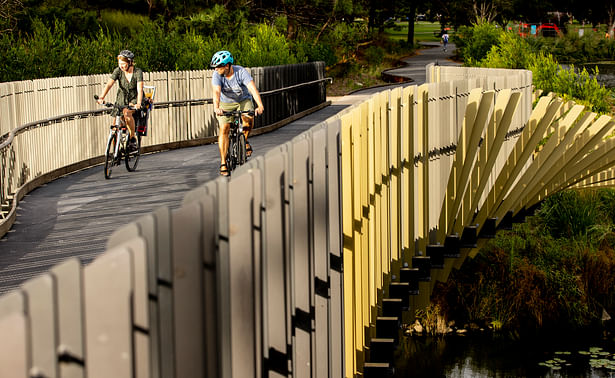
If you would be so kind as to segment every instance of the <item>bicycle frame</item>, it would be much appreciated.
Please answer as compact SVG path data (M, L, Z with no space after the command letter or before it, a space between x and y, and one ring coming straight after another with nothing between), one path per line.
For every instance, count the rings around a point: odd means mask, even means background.
M118 107L117 105L103 102L103 106L114 107L118 112L114 119L114 121L111 125L105 151L105 161L104 168L105 178L110 179L112 172L112 167L121 163L123 158L125 162L126 168L129 172L135 171L139 160L140 152L141 135L135 130L136 143L133 149L129 144L129 132L123 112L123 107ZM98 96L93 97L98 101ZM135 109L131 107L129 109Z
M239 117L235 117L235 119L231 124L231 126L229 132L229 148L230 146L231 137L233 140L234 144L238 142L238 137L240 133L243 133L243 125L242 121Z
M246 111L234 110L236 111L224 112L224 115L233 117L233 120L230 125L228 140L228 147L225 160L229 175L237 167L245 163L247 159L246 155L245 146L246 140L244 134L242 114L254 115L253 111Z
M110 132L108 142L113 138L115 138L114 156L114 160L118 159L120 148L120 144L125 144L127 139L126 136L127 127L123 119L123 115L117 115L113 123L110 128ZM121 137L124 136L124 138Z

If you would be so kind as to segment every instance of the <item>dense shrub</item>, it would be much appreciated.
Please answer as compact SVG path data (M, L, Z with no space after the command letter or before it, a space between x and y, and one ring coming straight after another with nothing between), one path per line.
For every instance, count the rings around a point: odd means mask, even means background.
M18 25L20 30L29 34L34 31L38 22L45 20L46 26L51 27L58 21L64 24L68 34L83 35L89 35L96 32L99 28L101 24L95 11L91 10L85 10L75 6L74 2L69 0L57 0L53 6L43 5L38 6L34 4L36 2L28 2L31 4L24 4L23 13L19 19Z
M296 56L299 61L324 61L327 66L331 66L338 62L338 59L332 47L326 44L316 43L316 44L308 40L293 41L293 50L296 51Z
M490 50L492 46L497 44L500 37L503 31L494 24L490 23L482 23L472 27L462 26L459 30L453 37L452 41L457 45L458 53L467 65L475 65L471 62L479 62L485 57Z
M97 33L88 36L84 35L79 36L69 35L65 22L57 21L51 26L36 20L32 23L33 33L20 37L14 34L0 34L0 58L4 63L0 68L0 81L5 82L41 78L106 73L111 71L117 63L116 58L118 52L124 49L131 49L136 54L135 63L146 71L163 71L207 69L212 55L218 50L225 49L232 51L239 64L246 66L262 66L294 63L325 58L329 62L334 62L331 50L326 47L314 45L311 49L305 48L296 53L293 49L298 44L291 44L275 27L263 24L247 25L236 31L237 37L220 39L216 33L204 35L191 28L181 34L175 29L169 30L163 21L154 22L150 21L144 22L130 33L122 33L99 28Z
M605 60L615 60L615 40L604 38L604 33L593 32L589 32L580 37L577 33L568 33L558 38L536 38L535 43L539 44L542 50L551 54L560 62L564 63L573 64L602 61Z
M176 69L181 70L199 70L208 68L212 57L215 52L224 48L232 49L231 45L226 47L224 43L215 37L206 38L192 30L183 35L182 42L182 51L177 58L176 65Z
M101 27L113 33L128 35L136 34L137 35L141 32L143 25L148 23L149 19L145 16L123 11L102 10L101 13ZM92 30L97 30L100 28L98 27ZM85 35L91 35L90 33Z
M185 18L181 17L176 18L169 23L169 29L182 34L186 32L191 32L205 36L216 36L230 41L239 38L241 31L249 25L244 13L240 11L230 12L222 5L217 4L210 8Z
M595 77L591 76L586 69L578 70L573 66L569 68L563 68L552 55L544 52L541 48L541 44L534 38L523 38L511 33L502 32L483 58L476 60L471 56L466 60L466 65L495 68L527 69L533 72L533 83L536 88L542 89L545 93L553 92L565 98L574 99L578 102L586 105L595 112L608 112L610 108L610 91L598 83Z
M238 39L235 50L239 61L246 66L268 66L285 64L298 62L296 56L291 52L289 43L283 35L278 32L276 28L263 24L259 24L252 29L249 35L245 35Z
M460 270L452 273L448 281L436 287L432 300L444 310L447 317L462 323L473 322L492 326L497 329L521 331L533 331L539 329L582 328L600 320L603 307L610 311L615 310L615 293L612 289L615 285L615 251L614 214L615 190L603 189L595 191L565 191L547 198L533 217L529 217L526 223L515 225L512 231L500 231L495 238L486 244L475 258L465 262Z
M383 48L379 46L370 46L366 49L365 54L367 59L370 63L378 65L382 63L384 58L385 52L384 48Z
M536 52L524 39L518 37L514 34L510 33L500 33L497 40L490 46L488 50L479 61L471 57L468 57L467 65L474 66L478 65L483 67L496 68L521 69L527 69L534 59Z
M356 51L358 45L363 41L368 40L368 32L366 24L362 23L352 23L338 22L333 26L328 34L322 38L323 42L334 48L337 56L343 61L350 59Z
M324 60L329 69L340 62L340 72L345 76L357 69L356 62L363 52L371 65L376 66L382 63L383 50L396 46L373 42L365 21L349 21L355 17L341 18L347 12L364 12L349 0L335 3L337 20L320 25L299 24L294 20L273 14L254 24L255 17L240 7L230 11L225 6L217 4L207 9L200 8L194 13L163 14L151 19L143 14L143 9L133 8L123 10L73 11L74 4L67 0L58 0L51 11L42 6L28 7L28 22L23 19L17 32L0 34L0 57L5 63L0 68L0 81L4 82L51 77L108 73L116 64L115 55L124 48L135 52L137 65L147 71L197 70L207 68L214 52L223 49L232 51L238 63L245 66L262 66ZM77 30L74 24L82 25L84 30ZM74 21L78 15L82 21Z

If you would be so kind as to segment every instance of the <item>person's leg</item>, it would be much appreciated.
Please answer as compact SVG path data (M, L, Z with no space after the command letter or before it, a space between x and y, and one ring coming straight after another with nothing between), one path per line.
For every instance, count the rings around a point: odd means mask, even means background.
M254 121L254 116L242 115L242 119L243 131L245 137L246 143L246 153L247 157L250 157L252 153L252 147L248 141L248 137L253 127ZM244 111L247 110L254 110L254 106L251 100L245 100L240 103L240 110Z
M244 136L245 134L246 148L246 153L247 157L250 157L252 153L252 148L248 141L248 136L253 127L253 124L254 118L249 116L242 116L243 130Z
M228 175L228 167L226 167L226 162L225 160L229 144L229 135L231 123L234 118L225 116L217 116L218 125L219 125L218 137L218 141L220 156L220 171L222 175ZM224 111L233 111L238 108L239 104L235 103L221 103L220 108Z
M131 139L136 136L135 131L135 120L133 115L134 111L126 108L123 111L124 119L128 129L129 129L130 135L130 139Z
M220 155L221 167L221 173L224 174L224 171L228 172L226 166L225 160L229 142L229 137L230 123L224 123L220 125L219 129L218 142ZM224 169L222 169L223 167L224 165Z

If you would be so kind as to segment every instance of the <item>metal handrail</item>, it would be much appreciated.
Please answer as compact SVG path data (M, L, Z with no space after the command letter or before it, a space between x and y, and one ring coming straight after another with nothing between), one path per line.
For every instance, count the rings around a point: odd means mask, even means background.
M111 112L111 109L97 109L93 110L70 113L27 123L17 127L1 137L0 150L1 150L11 143L15 136L27 130L52 124L73 120L87 118L100 115ZM155 102L153 109L175 107L193 105L201 105L213 103L213 99L209 98L197 99ZM302 87L319 83L325 81L332 82L332 77L328 77L319 79L282 88L261 92L261 96L267 96L282 92L288 91Z

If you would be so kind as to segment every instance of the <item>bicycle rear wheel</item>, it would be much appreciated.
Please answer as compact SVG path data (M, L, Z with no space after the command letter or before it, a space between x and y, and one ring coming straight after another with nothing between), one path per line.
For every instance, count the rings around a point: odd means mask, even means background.
M129 145L126 146L125 157L125 161L126 169L130 172L135 171L138 164L139 159L140 155L140 151L141 135L136 135L136 150L131 151Z
M246 143L245 136L242 132L239 135L238 141L236 145L237 151L237 165L241 165L245 163L247 160Z
M109 179L111 176L112 170L114 163L114 159L115 135L114 135L109 138L107 146L105 155L105 159L104 174L106 179Z

